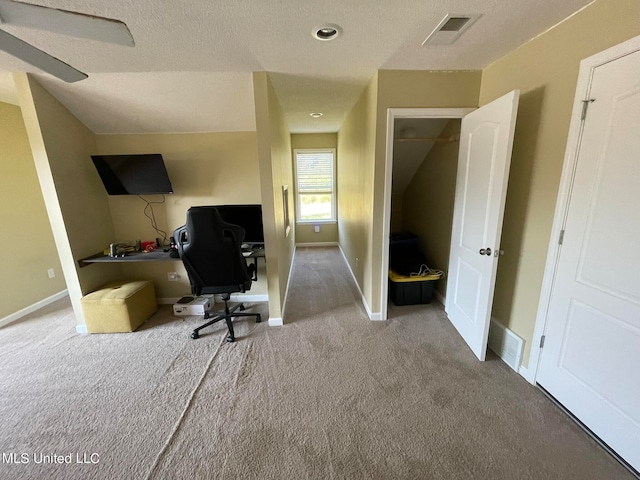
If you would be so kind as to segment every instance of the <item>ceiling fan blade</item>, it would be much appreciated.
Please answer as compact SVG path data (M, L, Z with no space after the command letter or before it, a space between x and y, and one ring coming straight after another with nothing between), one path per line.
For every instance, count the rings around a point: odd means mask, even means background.
M60 79L70 83L85 79L89 76L62 61L31 45L12 35L0 29L0 49Z
M135 42L127 25L122 21L75 12L36 5L10 0L0 0L0 23L54 32L71 36L96 40L128 46L134 46Z

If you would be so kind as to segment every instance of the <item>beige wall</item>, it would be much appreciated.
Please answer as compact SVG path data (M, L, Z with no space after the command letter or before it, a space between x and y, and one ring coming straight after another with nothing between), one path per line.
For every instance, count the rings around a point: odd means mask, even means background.
M371 255L369 259L372 276L372 289L367 300L375 313L386 309L386 305L381 305L381 297L382 281L386 284L387 272L382 272L382 257L388 253L383 252L383 229L382 220L384 213L384 193L386 161L387 108L454 108L477 107L480 89L481 71L471 71L440 72L436 71L393 71L383 70L378 73L379 78L378 87L376 123L375 162L373 166L375 170L375 178L373 188L373 223Z
M331 243L336 244L338 241L338 222L326 223L310 224L302 224L296 226L296 244L300 245L319 244ZM314 229L317 225L319 231L318 233Z
M445 272L445 277L436 283L436 290L444 296L446 292L446 273L448 268L454 204L459 146L459 141L446 143L436 143L427 156L406 189L402 198L402 230L412 232L420 237L420 245L430 268L438 269ZM441 133L441 137L449 137L459 134L461 121L456 119L449 122Z
M505 56L483 71L480 103L485 104L511 90L521 89L521 97L517 121L503 228L502 248L506 252L499 264L493 313L496 318L525 340L524 366L528 362L546 256L563 161L579 66L582 59L640 34L640 3L636 0L597 0L596 2L546 33Z
M114 236L107 200L101 183L89 156L96 151L95 136L60 103L31 77L25 74L15 74L14 76L31 148L66 283L78 324L84 326L84 317L80 303L81 297L111 280L121 277L121 268L117 265L104 265L79 268L77 260L102 250Z
M296 224L295 228L296 232L296 244L338 242L338 229L337 222L322 222L316 225L320 228L320 232L314 232L314 224ZM292 151L298 149L337 149L337 133L323 133L321 134L291 134L291 145ZM292 153L293 168L295 173L295 158ZM338 192L337 189L337 174L336 177L336 189L335 194L337 199ZM295 190L291 190L291 195L295 195ZM336 152L336 162L339 162ZM292 220L296 217L292 215Z
M347 261L363 293L367 306L370 311L372 294L371 249L371 237L374 218L373 203L373 191L375 152L375 141L378 83L378 75L376 74L348 115L338 134L338 190L340 194L338 201L338 215L339 243Z
M256 115L258 153L264 224L266 261L269 301L270 324L276 324L282 321L289 277L295 249L295 232L293 225L294 212L292 187L293 181L291 154L291 138L276 93L266 72L255 72L253 77ZM283 185L289 185L289 196L288 207L292 224L291 230L287 236L284 223L285 214L282 190Z
M316 134L291 134L291 144L292 150L298 149L337 148L337 133L318 133Z
M96 135L96 154L111 154L161 153L163 157L175 194L166 195L163 203L152 205L158 227L170 237L175 229L185 223L187 208L198 205L245 204L261 204L261 197L256 132L222 132L216 133L121 135ZM163 237L152 228L150 221L144 214L145 202L136 196L108 196L101 186L100 193L108 200L115 236L111 241L125 242L139 239L145 241ZM123 273L128 278L142 278L154 281L158 298L173 299L190 293L190 286L184 267L180 261L138 263L123 265ZM267 286L264 262L259 261L258 281L253 283L249 295L267 295ZM169 282L167 272L179 272L180 278L178 282ZM162 195L150 195L143 198L155 202L162 202Z
M63 291L66 287L37 175L20 107L0 102L0 169L3 173L0 177L0 225L2 225L4 250L1 263L0 288L2 299L0 306L0 319L17 312L59 292ZM48 278L47 271L49 267L53 269L56 276L52 279Z

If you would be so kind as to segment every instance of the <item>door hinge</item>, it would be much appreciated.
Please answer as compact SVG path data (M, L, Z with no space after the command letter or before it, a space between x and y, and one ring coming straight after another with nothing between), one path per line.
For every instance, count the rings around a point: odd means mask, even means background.
M595 99L589 99L585 100L582 100L583 105L582 108L581 120L584 121L586 117L589 104L595 101Z
M546 336L544 334L541 338L539 347L541 348L545 347L544 346Z
M564 235L565 231L564 229L560 231L558 243L560 244L558 245L562 245L563 243Z

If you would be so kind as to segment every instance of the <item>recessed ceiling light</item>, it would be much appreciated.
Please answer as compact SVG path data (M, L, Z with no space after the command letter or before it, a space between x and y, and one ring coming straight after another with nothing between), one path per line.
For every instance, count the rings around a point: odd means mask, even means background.
M310 113L310 116L314 118L319 118L323 116L323 113L317 112L312 112L314 113Z
M338 37L342 32L342 28L335 24L325 24L315 28L312 32L312 36L318 40L323 41L327 41L332 40Z

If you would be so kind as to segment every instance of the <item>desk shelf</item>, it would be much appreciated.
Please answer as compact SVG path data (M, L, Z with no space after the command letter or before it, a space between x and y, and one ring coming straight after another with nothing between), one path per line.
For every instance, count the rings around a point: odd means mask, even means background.
M169 251L166 252L162 250L155 250L147 253L139 252L130 253L122 257L113 257L99 253L78 260L78 263L81 268L96 263L120 263L143 262L172 261L182 261L179 257L177 258L171 257ZM250 255L244 258L250 259L265 258L265 249L254 249Z
M94 263L120 263L143 262L172 261L181 261L181 259L170 257L169 252L165 252L161 250L155 250L147 253L141 252L130 253L122 257L112 257L101 253L97 253L88 257L78 260L79 267L85 267Z

